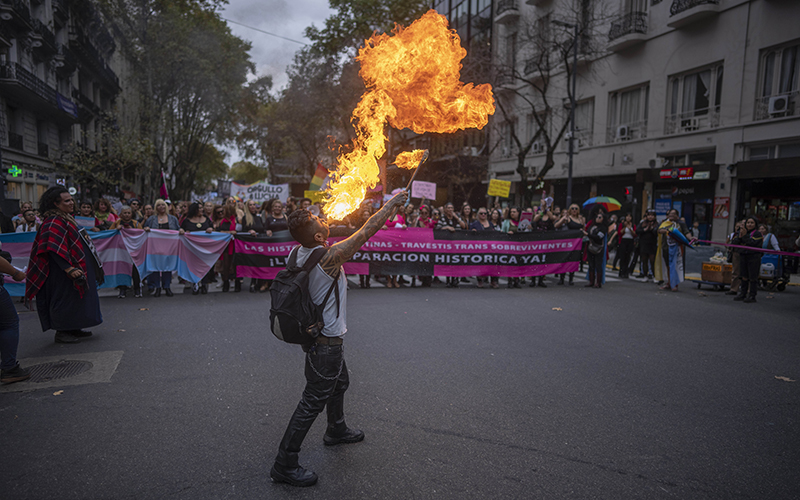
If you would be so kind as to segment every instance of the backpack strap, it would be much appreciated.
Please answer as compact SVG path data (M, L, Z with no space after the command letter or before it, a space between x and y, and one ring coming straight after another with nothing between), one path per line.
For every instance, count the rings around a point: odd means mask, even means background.
M317 247L308 258L303 266L303 270L308 273L318 264L327 251L326 247ZM295 262L296 260L296 253L295 255Z

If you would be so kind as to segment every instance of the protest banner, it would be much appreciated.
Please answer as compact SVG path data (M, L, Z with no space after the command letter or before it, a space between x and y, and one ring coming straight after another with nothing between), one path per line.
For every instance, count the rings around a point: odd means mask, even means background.
M428 200L436 200L436 194L437 184L435 183L423 181L416 181L416 180L412 182L411 195L412 198L420 198Z
M495 179L491 179L489 183L488 192L488 196L497 196L505 198L508 198L510 194L511 181L506 181Z
M578 271L582 236L581 231L565 231L538 233L517 233L512 235L496 232L453 232L419 228L410 228L405 230L379 230L343 268L347 274L364 274L467 277L472 276L496 276L511 277L534 276ZM268 239L241 235L235 237L237 276L272 280L286 265L286 259L296 244L287 232ZM330 238L333 244L343 238Z
M272 185L266 182L261 182L247 185L231 182L230 195L241 199L245 201L249 200L253 200L261 203L268 200L276 198L285 203L289 195L289 184Z

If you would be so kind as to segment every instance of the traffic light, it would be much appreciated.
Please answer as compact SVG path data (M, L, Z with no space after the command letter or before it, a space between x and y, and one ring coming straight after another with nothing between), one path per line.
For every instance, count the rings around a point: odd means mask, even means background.
M625 192L626 198L628 202L631 202L633 198L633 187L631 186L626 186L625 188Z

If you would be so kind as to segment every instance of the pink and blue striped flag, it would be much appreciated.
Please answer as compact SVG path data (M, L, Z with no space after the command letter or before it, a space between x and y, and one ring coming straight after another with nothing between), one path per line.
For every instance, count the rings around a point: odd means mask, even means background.
M196 232L179 235L177 231L152 229L148 232L135 229L123 229L122 234L125 246L133 262L137 267L141 276L144 277L154 272L177 271L180 277L192 283L198 283L212 267L231 240L231 235L224 233L210 233Z
M132 262L119 230L112 231L89 232L102 263L106 281L98 288L112 288L123 285L131 287ZM3 250L9 252L12 257L12 264L17 268L22 269L28 266L32 245L37 232L26 232L24 233L10 233L0 235L0 242ZM24 296L25 282L15 282L9 276L4 276L4 286L11 296Z

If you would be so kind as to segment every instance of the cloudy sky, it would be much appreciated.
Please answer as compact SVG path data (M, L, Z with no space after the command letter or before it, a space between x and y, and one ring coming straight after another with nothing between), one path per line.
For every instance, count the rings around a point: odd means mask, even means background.
M333 13L328 6L328 0L229 0L222 13L222 18L297 41L309 42L303 35L305 28L313 24L318 27L322 27L325 19ZM294 54L302 45L228 22L233 34L252 43L251 57L256 64L258 76L273 75L274 89L279 89L287 83L285 69L292 61Z

